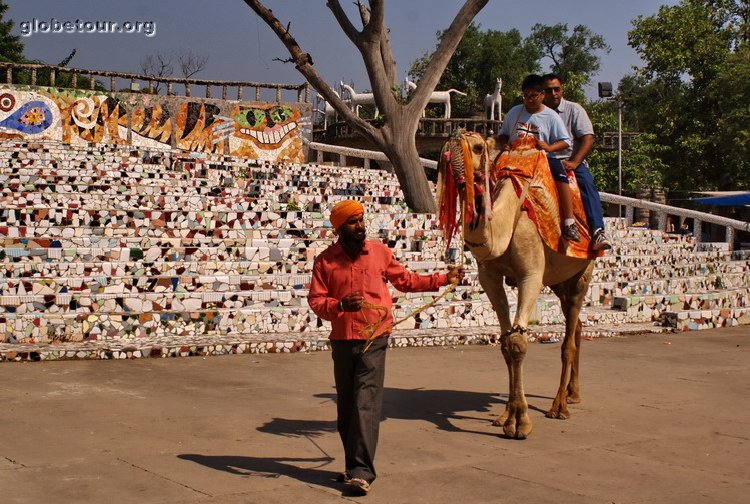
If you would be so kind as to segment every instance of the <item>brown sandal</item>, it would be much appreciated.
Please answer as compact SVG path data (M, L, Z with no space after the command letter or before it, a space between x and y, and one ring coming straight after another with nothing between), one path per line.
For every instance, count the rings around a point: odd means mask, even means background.
M370 484L366 480L359 478L351 478L347 484L350 490L354 493L358 495L366 495L370 490Z

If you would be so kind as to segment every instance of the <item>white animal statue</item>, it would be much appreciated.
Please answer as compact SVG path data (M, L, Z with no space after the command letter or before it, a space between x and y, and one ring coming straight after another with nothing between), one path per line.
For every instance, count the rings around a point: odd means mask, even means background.
M324 129L328 127L328 125L335 122L336 116L336 112L334 108L325 100L322 97L318 96L318 99L322 101L324 105L324 109L316 108L316 112L320 113L323 118L323 125ZM339 93L334 90L334 94L340 98Z
M501 120L502 100L501 92L502 86L502 79L497 77L495 88L493 94L487 94L484 101L487 119L494 120Z
M450 89L446 91L433 91L430 96L428 103L436 103L445 105L444 118L451 118L451 93L455 93L466 97L466 93L460 91L455 89ZM406 78L405 81L407 89L414 90L417 88L417 84ZM422 116L425 117L425 112L423 109Z
M342 100L354 111L357 116L359 116L359 109L361 105L375 105L375 101L373 93L357 93L352 87L340 82L340 86L342 90L342 96L344 96L344 92L348 93L349 97ZM376 106L375 109L375 117L379 117L379 112Z

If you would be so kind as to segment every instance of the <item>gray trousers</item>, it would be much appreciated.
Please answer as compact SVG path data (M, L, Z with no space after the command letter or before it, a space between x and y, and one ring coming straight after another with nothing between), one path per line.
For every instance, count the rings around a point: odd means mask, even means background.
M349 340L345 341L331 340L332 355L337 395L337 428L343 444L345 455L345 468L348 475L353 478L361 478L371 483L376 477L374 459L378 440L381 417L385 366L385 356L389 338L379 338L371 346L366 353L362 353L365 341Z

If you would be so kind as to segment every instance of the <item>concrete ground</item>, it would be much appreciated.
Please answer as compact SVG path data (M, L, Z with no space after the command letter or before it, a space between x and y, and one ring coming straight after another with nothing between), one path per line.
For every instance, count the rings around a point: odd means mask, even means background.
M504 439L490 422L503 408L508 377L498 346L389 349L383 425L377 460L379 476L369 497L349 497L331 478L344 467L336 429L330 353L254 355L200 358L10 363L0 365L1 381L0 502L10 503L207 503L323 503L353 500L375 503L712 503L747 503L750 486L747 469L750 464L750 328L738 328L584 341L582 357L582 403L571 407L572 418L565 421L544 418L557 386L560 363L560 344L532 344L526 363L526 388L535 432L525 441Z

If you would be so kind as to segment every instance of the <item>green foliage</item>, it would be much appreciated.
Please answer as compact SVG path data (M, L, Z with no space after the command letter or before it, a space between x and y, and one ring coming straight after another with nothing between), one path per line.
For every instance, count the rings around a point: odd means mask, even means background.
M484 114L484 101L486 94L493 93L497 77L503 80L502 94L504 112L520 101L520 84L528 74L545 72L540 62L547 57L552 63L548 69L560 74L566 82L566 97L574 101L583 101L583 88L598 70L600 63L598 51L610 52L603 38L582 25L576 25L570 33L566 24L558 24L554 26L534 25L530 37L523 37L516 28L505 32L494 30L481 30L480 25L472 22L467 29L462 40L446 68L437 87L441 89L453 88L468 93L465 97L458 95L452 96L452 106L455 116L470 117L478 113ZM412 63L409 74L416 81L422 75L432 55L426 54ZM438 42L445 32L437 32Z
M551 62L551 71L561 76L566 86L566 94L572 101L577 101L571 92L579 92L582 98L581 88L590 82L592 76L598 72L600 67L600 59L596 52L610 53L610 48L602 36L593 32L587 27L583 25L576 25L570 33L567 24L560 23L553 26L535 24L531 30L530 41L534 43L539 47L543 58L548 58Z
M674 6L662 6L654 16L636 18L629 34L629 42L646 64L620 83L619 94L632 98L626 103L626 128L651 133L642 140L653 145L643 151L658 159L664 186L670 190L686 192L712 189L729 190L750 186L750 48L748 42L750 7L746 0L685 0Z
M23 55L24 47L19 36L11 34L14 24L12 20L3 20L8 7L5 1L0 0L0 60L7 62L21 63L25 61Z
M634 29L629 32L628 37L629 43L646 63L644 70L646 76L673 84L681 84L686 77L700 83L713 77L727 56L731 42L730 33L714 21L702 1L686 0L675 6L662 6L655 16L646 17L640 16L633 21Z
M537 47L527 39L523 38L518 30L513 29L507 32L492 30L482 31L479 25L472 23L467 29L462 40L447 66L436 89L448 89L453 88L467 93L467 97L452 95L452 107L455 116L469 117L478 112L484 113L484 95L494 92L497 77L502 78L503 109L507 110L520 92L521 81L528 73L540 72L539 61L541 54ZM413 80L419 80L431 56L426 54L412 63L409 74ZM442 38L444 32L438 32L438 41Z

